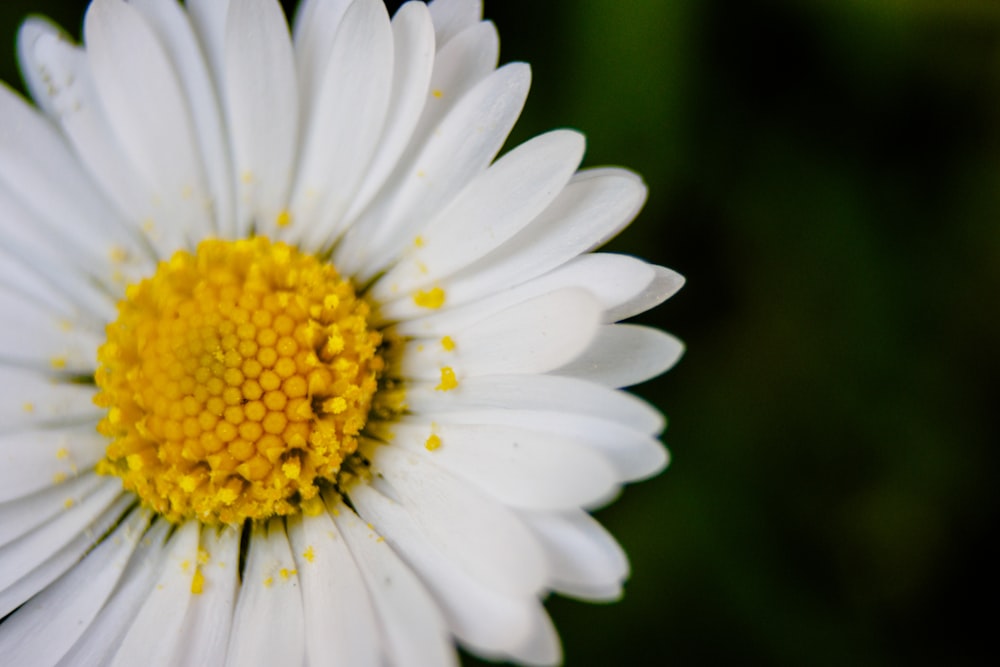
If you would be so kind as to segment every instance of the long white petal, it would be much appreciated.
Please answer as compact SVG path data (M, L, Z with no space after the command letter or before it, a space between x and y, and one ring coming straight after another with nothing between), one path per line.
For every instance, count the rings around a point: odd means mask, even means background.
M481 20L483 11L481 0L434 0L428 4L433 19L438 41L442 45L447 43L452 37L468 27Z
M166 553L160 565L160 571L156 584L150 591L130 626L110 664L122 667L129 667L140 664L150 667L161 665L165 667L176 664L175 656L180 644L188 640L180 633L191 594L192 583L198 564L198 549L199 527L195 521L188 521L180 526L164 547Z
M241 0L230 4L226 25L224 52L224 101L228 120L237 182L238 204L244 210L237 222L236 236L245 236L254 224L274 223L285 209L292 177L293 163L299 130L299 102L293 52L285 16L276 0Z
M552 562L552 588L563 594L587 600L611 601L621 597L622 584L629 574L629 565L625 553L611 535L594 519L584 511L568 511L560 513L540 512L522 512L521 516L538 537Z
M134 511L76 567L30 600L4 621L4 632L0 634L0 653L11 665L32 664L53 664L61 659L91 624L119 580L149 521L149 515L143 511Z
M587 349L596 330L602 308L588 291L576 288L555 291L508 308L451 335L455 344L453 352L436 345L409 344L401 364L401 373L408 378L430 380L440 376L440 368L451 367L461 383L462 377L496 374L541 373L562 367Z
M524 230L474 266L449 280L449 292L453 303L464 303L475 300L494 290L496 285L514 286L548 272L573 258L606 242L628 224L642 207L647 195L647 188L638 176L625 169L587 169L577 173L556 200Z
M411 1L404 4L392 18L394 64L391 96L384 129L377 143L376 152L364 174L356 195L344 217L351 221L366 207L393 170L409 144L424 105L428 98L431 73L434 66L434 29L425 3L418 1Z
M49 487L31 495L0 504L0 547L8 544L25 534L48 522L51 518L66 510L67 500L71 506L78 505L82 499L90 496L100 485L114 482L93 472L87 472L62 484Z
M322 664L333 656L344 665L373 665L379 662L380 641L376 617L357 563L329 514L322 512L315 516L299 516L289 519L289 535L296 562L302 593L305 622L306 659L308 664Z
M207 189L211 196L214 230L225 235L231 234L234 222L233 180L228 141L223 124L222 109L209 67L188 16L176 1L146 0L131 0L131 4L142 13L161 41L170 58L184 93L197 138L196 148L200 155L207 179Z
M588 349L575 359L554 372L560 375L580 378L617 388L638 384L661 374L673 366L683 354L684 345L674 336L654 328L629 324L603 325Z
M503 144L522 108L530 85L530 69L524 63L513 63L494 72L463 97L421 147L414 159L401 161L398 181L357 220L336 250L334 260L338 268L363 283L383 269L391 258L412 241L422 224L451 201L457 193L488 165Z
M585 144L583 136L571 130L558 130L538 136L507 153L470 184L444 212L427 225L406 257L386 274L372 289L372 297L382 302L395 294L408 293L436 282L474 263L517 233L551 203L569 180L582 158Z
M449 553L440 551L420 529L406 509L367 485L359 484L350 490L350 499L363 519L373 524L376 529L418 574L438 600L450 628L460 641L480 653L497 658L504 656L509 649L527 640L533 632L532 624L535 619L532 607L538 603L534 595L518 596L511 591L498 591L477 581L462 569L454 566Z
M108 483L88 496L79 498L67 495L64 502L73 504L64 510L62 514L0 550L0 560L6 564L0 576L0 614L5 615L18 607L72 567L93 547L95 541L117 522L125 510L133 501L131 497L122 495L118 483Z
M426 665L455 665L457 659L446 624L436 603L410 568L402 562L389 545L340 500L330 506L334 521L353 554L379 617L382 636L382 648L389 663L401 667L422 667Z
M401 334L420 337L449 335L453 332L513 305L559 289L575 287L585 289L595 297L604 311L601 316L602 321L608 321L611 312L619 309L622 303L634 301L650 287L657 277L655 267L631 256L602 253L594 253L580 256L543 275L508 289L500 285L501 291L472 301L445 308L422 317L421 309L413 299L400 299L382 304L377 317L388 320L404 320L394 328ZM451 302L451 279L443 279L439 285Z
M634 481L648 477L661 471L668 463L667 450L654 438L623 424L611 422L589 415L563 413L538 410L519 410L507 408L444 412L435 416L437 424L461 424L507 426L564 437L599 452L611 462L621 481Z
M240 529L231 527L202 526L201 531L199 557L198 561L203 580L202 591L190 600L181 635L186 639L176 657L178 665L221 665L225 662L237 595L238 575L240 564Z
M685 283L684 277L673 271L661 266L653 266L655 275L648 285L638 294L632 295L629 299L622 301L606 311L604 317L604 323L611 323L623 320L646 311L658 305L675 294Z
M406 408L416 415L432 416L442 412L480 408L553 411L594 417L614 422L648 435L659 435L665 427L665 420L659 411L634 395L578 379L547 375L494 376L468 378L454 390L445 392L435 388L436 383L412 383L406 387Z
M56 667L106 667L124 635L160 573L160 567L167 552L163 547L171 524L162 520L155 522L141 541L122 576L119 584L92 624L61 660Z
M203 187L205 176L200 156L196 150L196 135L182 88L168 56L155 33L137 10L122 0L96 0L89 7L84 25L88 60L102 105L127 155L152 188L152 219L148 221L150 237L162 248L180 248L186 239L201 237L211 230L211 198Z
M467 481L508 506L536 509L568 509L591 505L617 492L618 475L607 460L595 451L566 438L505 426L466 424L436 424L414 418L407 418L386 427L392 434L391 447L405 449L413 455L425 459ZM372 426L377 436L380 430L377 425Z
M303 608L299 582L292 553L282 520L273 518L266 526L255 525L250 538L246 567L236 605L226 662L230 667L244 667L256 665L263 667L280 664L295 665L304 664L305 646Z
M0 179L41 224L36 226L47 242L65 250L68 259L110 282L113 271L131 272L132 267L122 262L111 262L112 249L120 256L132 257L144 267L149 256L114 208L100 193L94 182L63 137L50 120L31 107L4 84L0 84L0 115L5 121L0 127Z
M97 433L92 422L32 432L0 435L0 503L25 496L91 469L103 457L107 442L106 438Z
M437 466L426 458L389 446L377 448L372 454L372 463L399 494L415 525L456 566L487 586L514 594L531 594L540 590L547 576L547 564L538 546L509 509L478 491L475 487Z
M44 20L35 18L24 22L18 34L19 60L29 89L39 106L58 123L81 160L112 202L118 207L124 219L140 228L151 215L152 186L129 159L104 110L97 92L86 53L68 42L66 36L56 27Z
M92 402L95 386L55 381L50 373L11 366L0 367L0 433L10 433L34 429L60 422L78 423L90 419L95 425L100 417L99 409Z
M355 0L346 11L333 39L333 48L309 109L303 135L299 169L291 199L292 235L313 247L321 247L335 236L341 228L341 223L376 147L385 119L391 92L393 57L392 29L382 0Z

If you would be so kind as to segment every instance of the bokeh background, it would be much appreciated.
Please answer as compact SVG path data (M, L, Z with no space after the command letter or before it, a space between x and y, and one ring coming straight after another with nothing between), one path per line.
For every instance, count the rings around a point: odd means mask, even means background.
M622 164L643 174L652 192L642 216L609 247L675 268L689 279L680 295L638 320L673 331L688 344L688 354L671 373L634 389L671 417L664 438L674 457L668 472L627 490L618 502L597 513L629 552L634 569L623 600L608 607L555 598L549 602L570 665L982 665L995 655L996 521L1000 307L1000 2L985 0L486 0L486 13L500 28L503 61L528 60L534 69L534 89L512 143L557 126L577 127L589 135L587 165ZM1 78L18 87L13 38L18 21L29 12L49 14L78 35L84 1L6 0L0 6Z

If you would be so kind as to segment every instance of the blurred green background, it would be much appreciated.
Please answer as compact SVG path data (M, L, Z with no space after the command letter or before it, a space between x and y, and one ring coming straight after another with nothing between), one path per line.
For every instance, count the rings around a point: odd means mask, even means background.
M688 276L686 289L661 308L637 319L676 332L690 349L675 370L636 389L672 419L664 438L675 459L665 475L633 487L599 516L629 552L634 570L623 601L609 607L553 598L549 604L570 665L652 664L697 665L982 665L995 653L991 613L974 610L974 601L993 607L998 553L989 536L996 523L997 410L1000 274L1000 4L994 0L487 0L485 13L500 26L503 61L526 60L534 66L534 87L514 142L559 125L579 128L589 135L588 165L623 164L643 174L652 192L644 213L610 247L675 268ZM12 36L21 17L30 12L52 15L77 34L85 2L9 0L0 5L2 79L17 83Z

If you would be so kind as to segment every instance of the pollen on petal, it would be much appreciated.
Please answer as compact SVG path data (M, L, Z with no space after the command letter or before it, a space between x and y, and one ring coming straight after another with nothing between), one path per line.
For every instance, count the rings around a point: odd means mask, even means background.
M439 384L434 388L439 391L449 391L454 389L459 385L454 370L448 366L440 368L441 379Z
M435 287L429 290L421 290L416 292L413 297L415 304L421 308L434 309L441 308L444 304L446 295L443 289L439 287Z

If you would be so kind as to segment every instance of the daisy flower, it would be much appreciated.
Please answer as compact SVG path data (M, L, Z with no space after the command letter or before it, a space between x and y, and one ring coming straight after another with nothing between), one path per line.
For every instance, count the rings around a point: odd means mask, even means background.
M634 218L647 194L639 177L618 167L579 170L585 140L574 130L554 130L497 156L525 101L531 73L523 62L498 67L498 37L477 0L409 1L391 19L380 0L306 0L290 29L277 0L94 0L86 14L82 47L42 18L29 19L16 45L33 105L0 86L0 653L13 665L444 665L456 663L455 643L485 657L534 664L557 663L562 651L541 600L551 591L593 601L619 597L628 562L614 540L586 512L614 498L622 484L651 476L666 466L660 413L620 389L660 374L677 360L682 345L659 330L619 322L664 301L683 283L678 274L631 257L591 252Z

